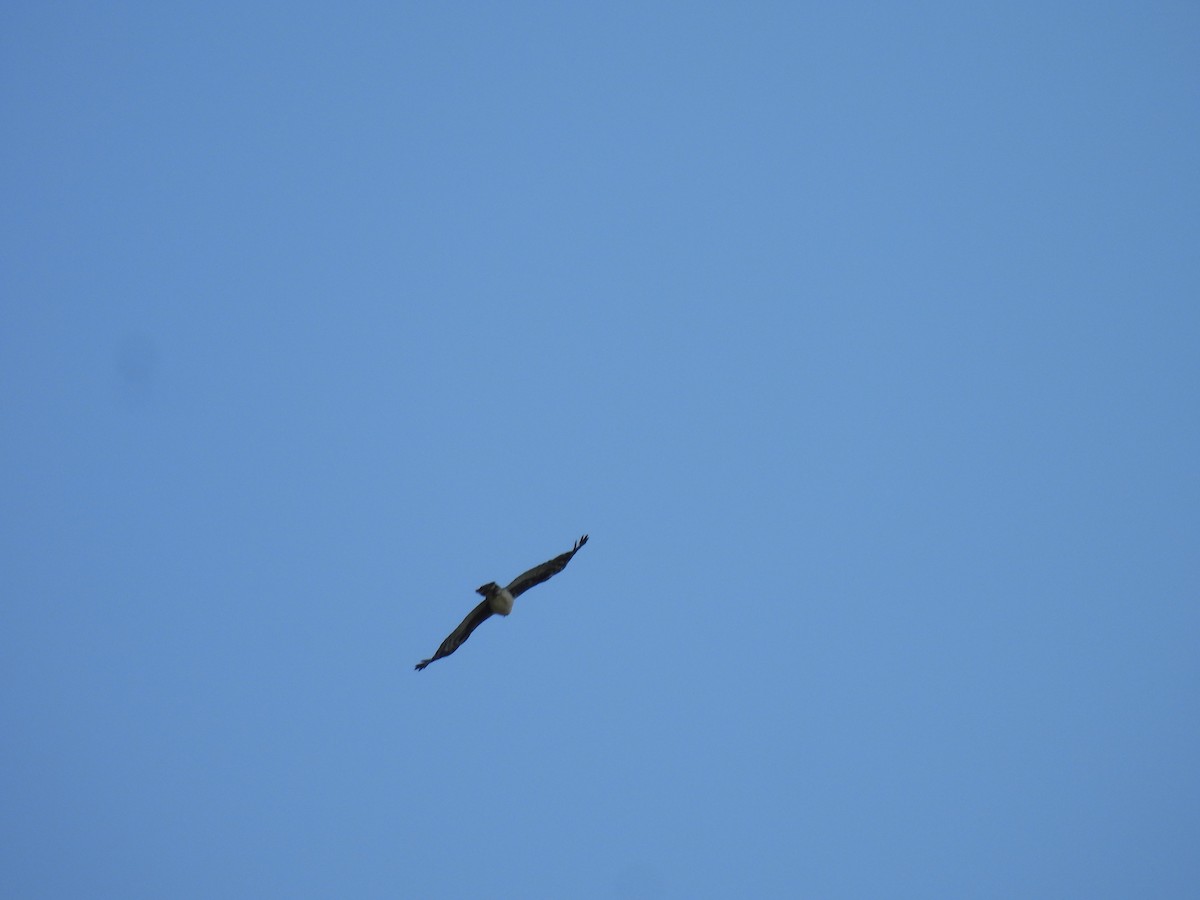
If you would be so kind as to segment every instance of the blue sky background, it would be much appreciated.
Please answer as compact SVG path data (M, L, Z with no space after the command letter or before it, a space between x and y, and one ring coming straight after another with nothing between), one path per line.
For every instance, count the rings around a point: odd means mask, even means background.
M0 895L15 897L1186 897L1200 880L1200 11L1194 3L174 4L8 3L0 15L0 292ZM566 550L585 531L593 538L564 573L482 627L455 656L413 673L477 600L472 591Z

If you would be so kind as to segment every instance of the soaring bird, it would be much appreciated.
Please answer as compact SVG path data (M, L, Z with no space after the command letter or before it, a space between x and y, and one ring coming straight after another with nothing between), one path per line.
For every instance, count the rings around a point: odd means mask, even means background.
M547 580L563 570L582 546L589 540L587 533L577 541L572 549L521 574L506 587L502 588L494 582L483 585L475 591L485 598L473 609L456 629L445 639L431 658L420 661L414 668L418 671L422 670L432 662L454 653L467 639L476 628L494 613L504 616L511 614L515 598L531 588Z

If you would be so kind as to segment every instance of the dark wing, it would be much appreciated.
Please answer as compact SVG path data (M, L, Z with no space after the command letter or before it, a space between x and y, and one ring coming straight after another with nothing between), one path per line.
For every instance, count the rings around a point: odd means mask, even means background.
M432 662L451 654L464 642L478 626L493 614L488 600L486 598L474 608L461 623L441 644L433 657L421 661L414 667L418 671L422 670Z
M582 546L589 540L586 534L577 541L572 550L562 554L555 558L523 573L510 583L506 589L515 598L529 589L547 580L563 570Z

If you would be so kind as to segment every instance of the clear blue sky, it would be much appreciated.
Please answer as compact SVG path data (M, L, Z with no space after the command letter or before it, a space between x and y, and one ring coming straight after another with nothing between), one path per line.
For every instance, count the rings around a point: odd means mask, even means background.
M1065 898L1195 897L1200 867L1200 8L1181 3L7 4L0 16L0 581L0 893L6 897ZM413 671L475 603L474 589L565 551L585 531L592 537L570 567L422 674Z

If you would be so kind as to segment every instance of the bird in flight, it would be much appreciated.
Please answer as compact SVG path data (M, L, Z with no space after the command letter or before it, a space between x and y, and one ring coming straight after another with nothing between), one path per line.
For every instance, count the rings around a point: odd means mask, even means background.
M577 541L572 549L521 574L506 587L501 587L493 581L480 587L475 591L485 598L467 616L462 622L442 643L433 656L416 664L415 669L421 671L432 662L454 653L479 625L495 613L504 616L511 614L515 598L531 588L547 580L563 570L582 546L589 540L587 533Z

